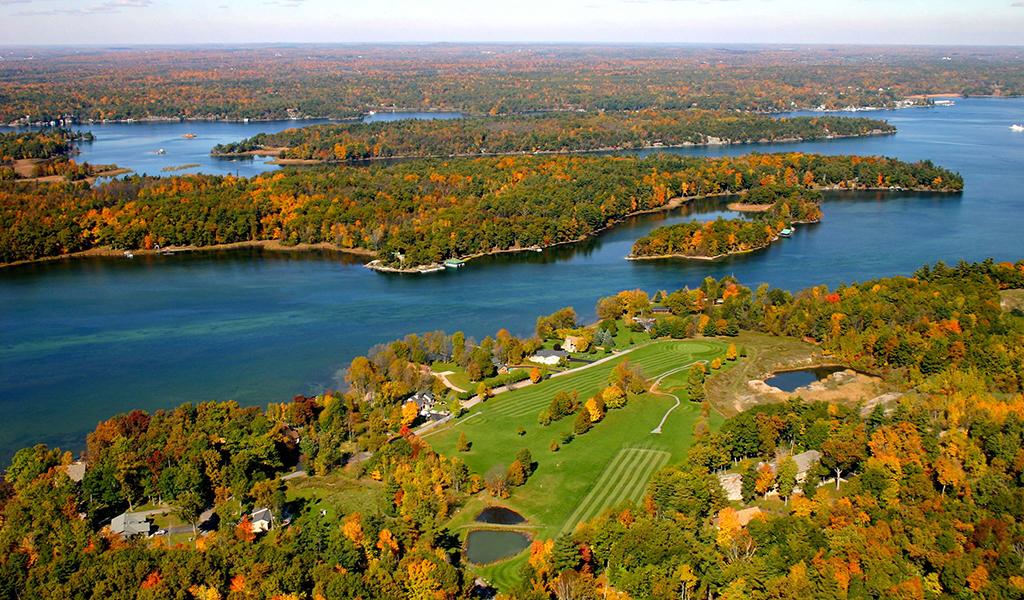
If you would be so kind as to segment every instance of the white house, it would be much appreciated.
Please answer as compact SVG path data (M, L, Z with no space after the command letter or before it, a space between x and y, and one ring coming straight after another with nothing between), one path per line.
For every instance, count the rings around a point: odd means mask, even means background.
M526 359L532 362L552 366L559 364L563 358L568 357L568 352L557 350L549 350L546 349L538 351Z
M255 533L262 533L268 531L271 527L273 523L273 515L269 508L260 508L255 510L251 513L250 517L252 525L252 531Z

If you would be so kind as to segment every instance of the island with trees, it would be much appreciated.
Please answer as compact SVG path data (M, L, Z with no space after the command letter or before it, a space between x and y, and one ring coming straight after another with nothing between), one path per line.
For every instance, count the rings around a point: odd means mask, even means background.
M754 219L718 219L707 222L688 222L657 228L636 241L628 258L632 260L671 258L683 258L707 260L764 249L796 224L815 223L822 219L821 193L814 190L773 185L757 187L743 193L739 202L728 204L732 208L755 213Z
M961 190L961 176L926 161L911 163L883 157L830 156L792 153L713 158L655 155L644 158L625 156L513 156L469 159L404 161L396 164L286 170L248 178L195 175L161 178L134 176L97 186L0 184L0 262L9 263L90 251L148 250L159 246L192 248L244 243L272 243L284 248L314 243L375 256L373 266L399 270L419 270L452 258L464 259L491 253L544 247L586 239L630 216L646 212L668 210L691 198L733 195L756 187L779 185L812 189Z
M1015 597L1022 589L1024 397L1024 316L1000 306L1001 294L1024 288L1024 261L925 265L912 275L791 292L708 278L696 288L665 291L628 290L598 301L599 324L581 325L569 307L538 320L536 335L519 339L503 330L476 342L460 332L411 334L354 359L346 372L346 389L288 399L259 408L212 400L154 412L133 411L104 420L72 451L39 444L16 452L0 483L0 589L8 597L211 598L467 598L499 592L510 598L684 598ZM868 373L884 393L868 398L841 394L831 402L792 396L738 410L728 381L740 382L749 363L773 364L783 353L800 363L823 359ZM473 562L473 533L481 530L527 537L525 543L487 565ZM529 367L531 352L586 336L594 343L572 348L566 367ZM443 374L456 370L480 379L480 392L462 400ZM490 370L529 370L529 378L499 389L484 384ZM522 516L515 525L480 523L482 509L498 507Z
M280 162L350 162L387 158L438 156L471 156L528 153L562 153L704 145L782 142L893 134L896 128L882 120L831 116L776 118L757 114L699 110L677 111L644 110L635 112L557 113L529 116L480 117L475 118L317 125L258 135L241 141L213 147L212 154L222 156L257 154L278 156Z

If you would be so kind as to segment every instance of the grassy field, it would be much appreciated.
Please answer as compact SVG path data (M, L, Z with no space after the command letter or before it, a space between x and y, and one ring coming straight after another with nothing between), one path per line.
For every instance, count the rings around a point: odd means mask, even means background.
M343 469L323 476L295 479L288 482L286 490L286 500L297 509L312 511L326 510L328 518L336 518L354 512L365 514L375 514L382 511L382 484L366 478L357 479Z
M624 359L639 365L650 379L694 361L709 360L724 353L727 344L716 340L655 342L603 364L502 395L475 407L455 424L426 437L436 450L453 455L459 434L464 433L472 444L471 451L459 454L474 472L483 474L506 469L519 449L528 447L538 467L525 486L515 489L511 498L502 503L527 517L537 537L549 538L606 509L639 498L651 473L664 464L681 459L691 442L693 425L700 412L699 406L686 401L685 394L679 394L683 403L668 416L661 435L651 433L675 402L671 396L648 394L632 399L625 408L613 410L590 431L553 453L548 445L573 428L572 416L542 427L536 417L558 391L577 390L582 401L606 386L611 370ZM526 429L525 436L516 434L519 427ZM480 508L470 504L463 512ZM661 390L672 392L671 386L663 385Z

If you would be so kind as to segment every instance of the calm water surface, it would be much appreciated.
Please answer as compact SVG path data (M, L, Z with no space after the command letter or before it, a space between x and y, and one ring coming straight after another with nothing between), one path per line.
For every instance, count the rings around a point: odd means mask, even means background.
M853 193L828 195L822 224L800 227L795 236L759 253L713 263L676 261L630 262L623 260L634 240L654 227L673 222L728 215L717 202L701 202L670 214L637 218L596 239L575 246L475 260L464 269L428 275L382 275L363 269L358 260L334 253L281 254L254 250L140 258L71 260L0 270L0 407L6 417L0 425L0 457L38 441L80 449L84 435L99 420L136 407L150 410L190 402L223 398L260 405L337 385L344 364L373 345L415 331L459 328L479 338L505 326L518 335L531 332L536 316L572 304L584 318L592 318L595 299L622 289L670 289L696 284L706 276L735 275L750 286L763 282L790 289L908 273L927 261L1024 258L1024 134L1010 132L1009 124L1024 120L1024 100L958 99L956 107L879 112L901 130L896 136L780 145L686 149L686 155L736 155L756 150L883 154L909 160L929 158L964 175L967 189L962 195ZM270 129L266 124L190 123L186 126L209 145ZM114 142L93 126L99 137L91 152L109 152L109 162L128 164L103 145ZM178 138L180 125L120 125L120 129L169 127L166 140ZM237 125L237 132L213 139L212 129Z
M820 367L816 368L786 371L782 371L765 380L767 384L787 392L791 392L797 389L826 378L835 373L844 369L841 367Z
M526 534L510 531L474 530L467 535L466 548L466 554L469 561L476 564L488 564L517 555L532 543Z
M94 164L113 164L133 170L136 174L167 175L198 173L250 176L280 167L271 163L272 157L219 158L210 156L210 150L216 145L240 140L258 133L275 133L286 129L333 122L328 120L280 120L242 123L213 121L178 122L97 123L76 125L73 129L92 132L96 138L95 142L79 144L76 161ZM402 119L450 119L461 118L461 113L441 112L389 112L363 116L362 122L387 122ZM180 167L195 164L189 168L164 171L165 168ZM11 130L0 126L0 132ZM186 133L195 138L185 138Z

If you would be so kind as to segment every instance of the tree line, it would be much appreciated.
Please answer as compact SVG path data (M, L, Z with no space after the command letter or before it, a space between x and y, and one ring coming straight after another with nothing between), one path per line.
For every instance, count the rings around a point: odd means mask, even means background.
M777 118L756 114L701 110L675 111L644 110L639 112L553 113L538 115L361 123L328 124L291 129L271 134L262 133L247 139L214 147L211 154L228 155L283 147L281 158L342 162L395 157L449 156L546 152L579 152L596 150L734 143L789 141L895 133L895 127L882 120L830 116Z
M1013 48L958 48L953 61L942 60L947 48L807 47L710 48L537 45L514 47L504 45L357 46L309 48L283 47L244 48L75 50L55 49L31 53L32 60L7 60L0 86L0 121L46 122L70 116L79 119L286 119L306 117L352 118L373 110L455 110L477 115L580 110L702 109L764 112L855 107L892 107L902 103L929 104L920 94L939 93L1013 96L1024 91L1024 83Z

